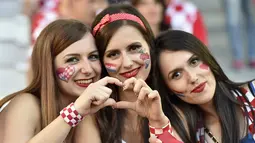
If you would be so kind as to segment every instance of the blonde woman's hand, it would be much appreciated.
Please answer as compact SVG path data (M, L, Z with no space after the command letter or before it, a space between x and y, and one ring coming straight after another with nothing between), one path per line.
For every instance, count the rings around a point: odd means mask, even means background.
M114 84L118 86L122 86L122 81L121 83L118 79L111 77L105 77L96 82L89 85L75 102L74 105L79 114L83 115L92 114L103 108L107 106L111 106L115 104L116 103L114 99L110 98L112 91L110 88L106 87L107 84Z
M167 124L168 120L168 119L163 112L161 103L161 99L159 94L157 90L153 90L148 86L144 80L138 79L137 79L133 77L126 80L123 84L123 90L133 88L133 92L137 95L137 99L135 102L125 101L121 101L117 102L114 106L114 108L118 108L123 109L123 108L127 109L131 109L135 111L141 116L148 118L149 122L154 126L159 126Z

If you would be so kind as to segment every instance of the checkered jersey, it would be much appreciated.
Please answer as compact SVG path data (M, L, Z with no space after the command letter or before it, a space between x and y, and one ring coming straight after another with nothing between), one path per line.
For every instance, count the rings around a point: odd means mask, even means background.
M248 127L249 131L252 135L254 142L255 140L255 133L253 121L254 121L255 116L254 114L253 116L251 111L255 109L255 86L254 82L250 82L248 85L248 86L250 90L247 90L243 88L241 88L242 93L246 94L245 95L245 97L240 93L236 94L238 93L233 92L233 93L237 98L237 99L243 103L244 103L246 110L248 113L248 115L243 112L244 114L248 119ZM201 120L198 124L198 128L196 134L197 143L205 143L204 135L205 133L204 128L204 124ZM242 109L244 112L243 106ZM250 102L250 106L249 104Z

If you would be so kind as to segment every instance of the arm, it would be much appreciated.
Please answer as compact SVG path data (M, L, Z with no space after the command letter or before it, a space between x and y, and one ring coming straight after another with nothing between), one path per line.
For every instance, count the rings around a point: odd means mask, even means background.
M162 109L161 100L159 93L155 90L153 90L147 85L145 81L141 80L142 79L128 78L123 84L123 90L129 89L133 86L133 92L138 94L136 102L122 101L117 102L114 108L125 109L131 109L135 111L140 116L148 118L149 122L150 134L157 137L162 141L165 143L182 143L180 138L176 132L172 128L169 120L165 115Z
M36 97L30 94L25 94L17 97L13 99L4 112L6 112L5 125L3 139L3 143L38 143L63 143L69 132L72 127L60 116L59 116L52 122L41 131L40 124L41 126L41 113L40 109L39 102ZM108 84L108 83L120 85L122 84L118 79L107 77L102 79L97 82L90 85L79 97L75 102L74 105L76 112L83 116L86 115L93 114L102 108L106 106L110 106L116 102L113 99L109 98L112 91L108 88L104 86Z
M94 116L90 115L88 116L86 116L76 129L75 132L74 139L74 143L101 143L100 135L98 129L96 125L95 118Z
M47 142L62 143L66 137L69 132L71 128L61 117L56 118L55 120L41 131L40 132L41 118L41 113L39 104L39 100L34 96L30 94L23 94L25 95L20 95L13 99L7 107L5 114L2 114L6 116L5 117L4 119L5 123L3 139L3 143L17 143L15 142L24 143L30 142L37 143L43 143Z

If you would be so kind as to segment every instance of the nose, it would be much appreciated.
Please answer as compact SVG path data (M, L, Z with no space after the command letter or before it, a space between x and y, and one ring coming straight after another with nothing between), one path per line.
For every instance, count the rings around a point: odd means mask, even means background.
M193 71L189 71L188 73L190 81L191 84L195 84L198 83L198 78L197 73Z
M122 59L123 59L122 63L124 68L130 69L131 67L132 69L133 62L131 58L128 54L123 54Z
M81 72L87 76L91 75L93 71L93 69L90 62L88 60L84 60L83 64L82 65Z

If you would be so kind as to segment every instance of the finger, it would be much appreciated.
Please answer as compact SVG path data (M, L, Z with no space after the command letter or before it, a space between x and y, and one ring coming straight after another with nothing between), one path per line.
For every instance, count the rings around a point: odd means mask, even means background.
M137 79L133 77L130 78L124 81L123 86L123 90L129 89L134 87L135 83Z
M101 91L97 91L95 96L93 98L92 104L96 105L100 105L101 104L107 100L109 98L107 93Z
M152 136L149 138L149 142L152 143L162 143L162 141L161 141L154 136Z
M108 84L114 84L120 86L124 85L123 84L122 82L115 78L111 77L105 77L97 82L99 83L99 84L104 86Z
M107 99L107 100L98 106L94 107L94 110L98 111L99 110L107 106L113 106L117 103L116 102L114 99L110 98Z
M151 93L151 90L145 87L142 87L140 91L138 96L138 100L143 101L146 96Z
M120 101L118 102L113 106L114 108L123 109L130 109L135 110L134 107L135 107L135 103L133 102L124 101Z
M99 89L103 91L109 95L110 96L112 92L112 89L109 88L105 86L100 86Z
M135 93L139 93L142 87L148 87L148 86L145 82L144 80L140 79L138 79L135 84L133 90Z
M148 94L148 98L151 99L160 99L160 96L157 90L154 90Z
M157 138L155 135L151 135L150 139L149 137L149 142L152 143L157 143L157 140L161 141L158 139Z

